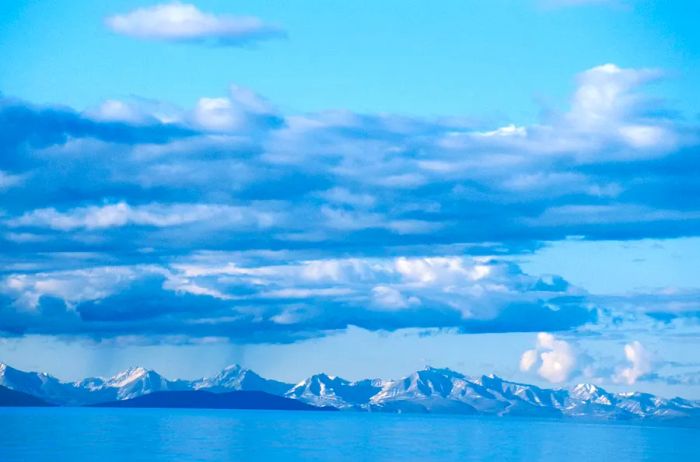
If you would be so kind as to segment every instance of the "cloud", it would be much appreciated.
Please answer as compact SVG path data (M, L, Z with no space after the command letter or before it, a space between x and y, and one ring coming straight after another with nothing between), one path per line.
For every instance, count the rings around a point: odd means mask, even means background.
M650 328L658 329L678 327L683 324L690 326L696 326L700 320L700 291L693 289L665 288L661 289L633 292L615 296L598 296L592 297L595 302L605 306L622 318L634 319L636 322L647 321Z
M523 353L520 360L520 370L526 372L536 369L537 375L552 383L562 383L567 381L572 374L576 371L577 361L577 355L573 348L568 342L558 339L552 334L544 332L540 332L537 336L536 347Z
M38 107L16 100L0 98L0 124L7 128L0 133L0 146L4 155L0 163L13 167L23 165L32 153L26 149L39 149L63 144L72 139L90 138L121 145L130 145L144 143L164 143L179 138L191 137L196 131L176 124L165 124L159 122L141 125L136 125L115 121L97 121L84 114L62 107Z
M77 208L64 212L60 212L52 208L34 210L6 223L10 228L45 227L61 231L72 231L78 229L97 230L134 225L160 228L178 226L199 222L209 222L215 219L221 223L231 224L235 222L243 226L251 226L264 228L272 225L275 220L273 214L249 208L206 204L152 204L133 207L126 203L121 203Z
M542 291L537 278L523 274L515 265L494 260L474 260L462 257L422 258L415 257L288 261L278 264L241 265L231 261L221 264L216 254L194 260L189 257L170 265L136 265L8 275L0 280L0 291L6 303L0 312L0 324L6 332L77 335L99 338L126 335L176 335L228 337L235 341L290 341L356 326L371 330L391 331L404 328L443 328L466 332L493 332L534 331L544 328L565 330L595 321L596 312L570 286ZM42 314L49 309L53 320L46 325Z
M0 171L0 191L19 185L23 179L22 175L15 175L9 174L1 170Z
M586 133L606 134L612 138L618 138L621 142L639 150L653 151L673 148L677 137L675 133L667 128L664 121L646 117L646 100L633 90L641 85L658 80L663 74L657 69L624 69L612 64L605 64L588 70L578 76L578 87L573 97L571 111L566 115L567 121L579 131Z
M629 385L633 385L641 378L652 372L652 356L640 342L636 340L625 345L624 348L625 357L629 363L629 366L619 369L613 379L617 383L623 383Z
M196 6L177 2L163 4L137 9L125 14L115 15L107 18L106 23L109 28L116 33L142 39L182 42L209 43L217 45L238 46L266 39L284 37L284 33L280 28L266 23L256 17L242 16L216 15L200 11Z
M0 99L0 104L0 154L0 251L4 280L26 279L26 296L6 285L6 322L16 331L115 335L132 327L137 334L153 329L179 333L225 335L226 322L241 340L247 327L259 338L295 339L356 325L381 331L406 327L454 329L463 332L554 332L629 323L669 328L698 320L695 293L645 293L598 298L554 275L533 276L497 257L575 235L587 239L629 239L696 235L700 229L699 185L698 127L644 95L644 86L664 76L656 70L626 69L608 63L580 73L569 109L535 124L486 126L463 120L330 111L301 114L285 112L251 90L233 86L221 95L209 95L188 109L144 99L111 100L81 113L65 107L42 107L15 100ZM139 268L128 283L93 290L91 300L28 283L52 279L88 279L65 271L90 271L104 267ZM119 306L133 286L177 307L176 316L155 311L149 327ZM44 307L55 322L45 323L24 310L27 306ZM215 311L184 309L183 304L200 301ZM116 315L97 321L100 306ZM119 325L119 313L133 320Z
M199 99L191 115L195 125L204 130L216 132L230 132L248 130L253 130L259 128L269 128L283 125L284 121L277 113L270 103L250 90L233 84L230 89L229 97L205 98Z

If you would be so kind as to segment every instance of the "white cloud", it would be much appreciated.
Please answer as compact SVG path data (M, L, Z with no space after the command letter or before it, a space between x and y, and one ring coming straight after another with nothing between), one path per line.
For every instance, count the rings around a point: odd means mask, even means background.
M121 266L117 267L102 267L76 270L29 274L13 274L8 276L0 281L0 293L4 293L17 295L17 306L26 309L35 309L41 296L49 296L58 297L66 301L69 305L88 300L100 299L120 290L146 273L153 273L162 274L163 270L150 266Z
M519 367L521 371L530 371L537 362L538 360L538 354L537 350L532 349L530 350L526 350L521 356Z
M523 137L527 136L527 129L521 126L517 126L512 124L506 126L495 129L496 130L481 132L477 132L476 135L486 137Z
M274 118L276 113L274 109L266 100L247 88L231 85L228 97L200 98L192 112L192 117L194 125L205 130L220 132L238 131L255 128L257 118Z
M382 308L391 309L399 309L406 308L413 305L419 305L420 301L416 296L406 297L398 290L392 287L379 285L372 288L372 295L374 304Z
M567 118L574 130L586 133L594 133L615 137L632 148L642 150L668 149L673 147L677 141L675 133L664 126L663 121L647 121L643 115L645 100L634 91L640 85L659 79L663 74L657 69L637 69L621 68L614 64L604 64L585 71L578 76L578 87L573 97L572 106Z
M537 375L552 383L561 383L567 381L576 368L577 360L577 356L572 346L566 341L557 339L554 335L543 332L537 334L536 347L523 353L520 360L520 369L525 372L537 368Z
M200 11L196 6L177 2L163 4L137 9L125 14L115 15L107 18L106 23L109 28L116 33L139 38L172 41L207 42L226 45L236 45L265 38L283 35L282 31L278 28L265 23L258 18L246 16L214 15Z
M177 226L199 222L207 222L215 219L220 223L244 225L256 227L271 227L275 220L275 214L245 207L205 204L151 204L139 206L131 206L123 201L118 203L99 206L91 206L75 208L61 213L53 208L38 209L4 222L11 227L31 227L48 228L61 231L70 231L78 229L95 230L120 227L132 225L155 227L159 228Z
M675 141L675 135L671 132L662 127L649 125L626 125L619 128L619 132L623 139L632 147L641 149L662 147L667 145L671 146Z
M24 176L11 174L4 171L0 170L0 191L14 187L20 185L24 179Z
M231 130L235 128L241 124L241 120L234 111L231 101L227 98L200 98L193 112L195 121L201 126L207 129L220 131Z
M658 72L649 70L623 69L614 64L605 64L589 69L578 76L578 87L573 97L572 106L569 116L572 122L581 128L601 128L611 121L619 119L634 101L629 94L630 90L642 83L658 76Z
M42 305L44 295L64 300L69 311L81 313L80 305L87 302L92 309L110 311L110 306L118 307L118 311L139 310L141 306L124 306L120 296L156 299L164 296L163 309L170 309L167 303L182 303L193 308L183 329L209 322L215 332L216 321L227 322L239 316L246 317L255 311L255 323L267 320L276 323L307 321L310 329L339 329L347 325L390 330L407 327L451 327L482 332L495 328L499 332L512 321L517 331L550 322L558 315L578 317L579 307L560 306L555 310L540 309L544 295L530 288L537 279L520 273L507 264L475 260L464 257L445 257L445 262L451 261L457 275L446 278L439 275L426 285L418 285L398 271L396 258L355 258L343 260L294 261L288 258L281 264L241 264L227 260L215 252L195 259L184 257L177 263L110 267L95 266L73 271L49 271L30 274L12 273L0 279L0 296L9 295L15 300L7 312L30 313L53 305ZM201 297L201 309L196 300L183 294ZM536 314L524 314L528 324L522 323L524 309ZM410 265L413 259L405 257L401 261ZM482 276L475 279L470 267ZM554 292L551 303L562 295ZM553 361L544 355L544 363L549 364ZM492 272L477 268L490 267ZM517 306L517 315L510 309ZM72 315L71 322L80 320Z
M114 121L131 123L136 125L150 123L163 123L165 124L182 122L183 111L175 106L155 101L139 98L133 98L128 100L109 99L104 101L97 107L87 111L86 115L95 120L104 121Z
M498 271L503 269L489 263L487 259L475 259L471 261L460 257L438 257L412 258L400 257L395 260L395 269L408 283L424 285L454 285L466 282L475 282L490 276L499 277Z
M635 384L637 380L652 371L652 354L638 341L634 341L624 346L625 357L630 364L626 367L619 369L613 379L617 383L623 383L629 385Z

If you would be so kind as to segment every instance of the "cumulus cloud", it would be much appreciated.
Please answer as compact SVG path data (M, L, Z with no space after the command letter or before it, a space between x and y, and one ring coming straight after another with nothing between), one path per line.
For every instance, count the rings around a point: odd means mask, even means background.
M525 351L522 355L520 361L520 370L525 372L536 370L537 374L544 379L552 383L562 383L567 381L572 374L576 371L577 361L577 354L571 345L567 342L557 338L552 334L544 332L540 332L537 336L536 344L535 348Z
M625 356L630 365L619 369L613 379L617 383L623 383L629 385L633 385L641 378L652 372L652 355L640 342L636 340L625 345L624 350Z
M663 74L657 69L624 69L612 64L606 64L587 70L578 77L578 87L573 98L571 110L567 115L568 121L578 130L584 132L605 133L613 138L617 137L624 143L633 148L650 151L672 148L677 139L675 133L667 128L664 120L656 120L645 117L645 99L633 90L643 84L659 79Z
M236 46L265 39L284 36L284 32L280 28L266 23L256 17L244 16L218 15L202 12L195 5L176 2L135 9L128 13L111 16L106 19L107 26L113 31L120 34L138 38L179 42L189 42L210 43L218 45L232 45Z

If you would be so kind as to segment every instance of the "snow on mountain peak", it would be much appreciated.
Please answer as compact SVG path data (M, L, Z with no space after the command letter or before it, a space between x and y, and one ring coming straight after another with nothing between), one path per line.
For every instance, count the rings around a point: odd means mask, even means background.
M132 367L114 376L107 381L106 384L111 387L121 388L143 377L152 372L142 367Z
M425 372L431 373L431 374L449 377L456 378L464 378L464 375L449 368L436 368L431 366L427 366L422 370Z
M567 389L549 389L505 380L493 374L470 378L449 369L426 367L400 379L394 380L370 379L352 381L322 373L311 376L295 385L262 378L254 372L237 365L225 367L217 376L191 381L181 380L169 381L153 371L140 367L130 368L109 379L88 378L72 383L64 383L46 374L20 371L0 362L0 385L36 396L57 404L80 405L133 398L157 391L169 391L206 389L214 393L235 390L257 390L295 399L318 406L331 406L341 409L366 410L388 412L443 412L469 414L559 417L563 416L606 419L700 419L700 402L676 398L668 400L646 393L627 392L610 393L596 385L582 383Z
M240 372L245 370L247 369L241 368L243 367L238 364L231 364L222 369L221 373L226 372L226 373L233 372Z
M612 400L607 391L593 384L587 383L582 383L572 387L570 394L574 398L585 401L589 401L600 404L607 405L612 405Z
M606 393L606 391L593 384L587 383L580 383L572 388L572 394L580 398L584 398L589 399L592 397L598 396Z

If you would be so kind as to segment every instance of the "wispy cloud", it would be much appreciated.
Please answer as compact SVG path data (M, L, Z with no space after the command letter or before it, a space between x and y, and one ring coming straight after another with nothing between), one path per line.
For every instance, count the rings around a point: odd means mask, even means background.
M282 37L286 34L279 27L268 24L256 17L244 16L217 15L200 11L195 5L175 2L136 9L128 13L111 16L106 19L107 26L113 31L120 34L142 39L161 40L166 41L207 43L211 44L237 46L266 39Z

